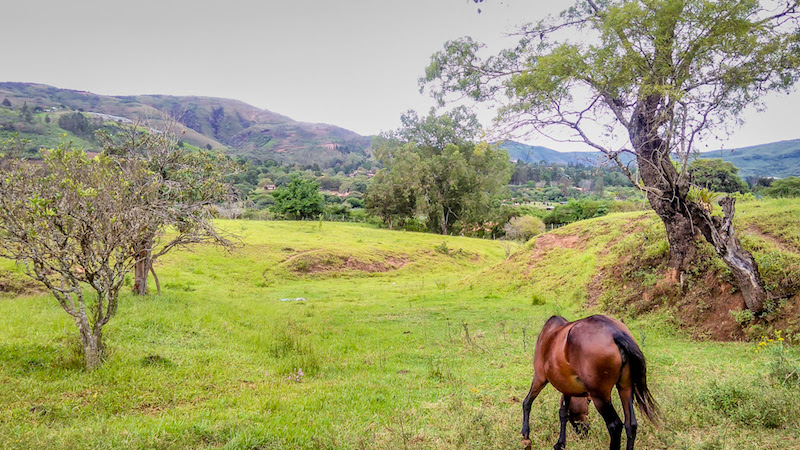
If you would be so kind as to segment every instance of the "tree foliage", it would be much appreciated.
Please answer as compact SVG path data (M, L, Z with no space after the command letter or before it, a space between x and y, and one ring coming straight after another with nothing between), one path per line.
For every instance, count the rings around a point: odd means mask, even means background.
M545 232L546 227L544 223L541 219L531 216L525 215L512 218L504 227L505 234L508 239L526 241L539 234Z
M508 182L511 174L511 167L506 152L484 142L474 143L480 129L477 119L463 108L456 108L450 112L438 116L433 113L421 118L412 110L401 117L402 127L398 130L380 135L373 143L376 155L386 168L386 172L367 196L374 199L379 196L399 196L393 200L398 211L408 214L412 195L415 209L426 217L429 229L448 234L456 225L462 232L481 223L488 217L493 204L492 200Z
M61 306L74 320L79 330L87 369L92 369L100 363L103 348L102 328L116 314L119 291L123 284L125 275L135 263L134 245L149 233L150 221L155 212L150 201L158 195L152 188L152 174L140 167L124 169L112 157L89 158L84 151L61 147L50 151L43 151L42 164L33 164L9 157L7 151L0 165L0 192L0 255L24 263L28 275L44 284L56 298Z
M288 215L298 219L309 219L317 216L324 211L324 198L319 191L319 183L297 176L293 176L288 184L275 190L272 194L275 202L271 209L278 213Z
M239 170L239 166L223 155L206 151L191 152L177 146L179 135L172 132L173 122L164 121L165 129L160 131L142 131L136 123L116 134L99 133L103 154L117 159L123 167L132 170L145 170L152 174L147 187L157 194L148 200L153 213L149 219L148 232L140 242L134 243L134 249L139 256L135 267L134 293L142 295L147 293L148 273L152 273L160 293L160 288L153 266L155 261L173 249L199 243L212 243L228 247L234 243L213 224L212 206L234 201L234 194L227 177ZM167 233L168 228L175 232Z
M766 188L761 191L764 195L772 197L800 197L800 177L789 177L782 179L774 180L770 186L771 187Z
M432 95L440 101L462 97L503 102L497 117L505 132L521 130L557 133L559 138L587 144L605 153L637 186L646 192L650 203L665 224L670 245L670 264L676 271L687 269L696 254L694 237L699 231L728 264L751 310L761 312L766 294L752 256L742 249L732 229L733 201L725 200L724 211L732 216L715 218L687 198L690 184L687 166L698 139L735 124L744 108L756 104L766 92L789 90L800 76L800 33L798 29L798 1L722 0L718 1L656 0L646 2L625 0L581 0L560 15L521 28L519 45L484 59L480 55L482 46L468 37L451 42L433 56L422 83L430 83ZM619 156L626 151L636 155L640 177L634 177ZM679 165L672 165L673 154Z
M61 115L59 118L58 123L59 127L74 134L76 136L93 140L95 128L83 114L79 112L74 112Z
M399 175L399 171L392 172L382 168L372 179L368 187L365 197L365 207L370 214L380 217L383 222L388 225L389 229L393 229L396 221L412 217L415 211L416 203L416 194L411 183L405 183Z
M119 292L128 271L135 267L137 290L142 274L145 280L154 260L177 247L199 242L230 243L211 223L210 206L228 197L231 191L223 179L228 160L217 155L176 151L170 133L142 132L132 126L124 135L104 136L104 152L91 159L84 151L62 146L54 150L44 150L42 164L29 163L18 158L20 150L4 146L0 163L0 256L14 259L25 265L28 275L44 284L53 294L66 312L73 317L79 330L87 369L92 369L100 363L103 351L102 328L116 314Z
M747 184L738 176L738 168L731 163L718 158L713 159L697 159L691 162L688 168L691 183L696 186L708 189L716 192L735 193L733 192L745 193L749 191Z

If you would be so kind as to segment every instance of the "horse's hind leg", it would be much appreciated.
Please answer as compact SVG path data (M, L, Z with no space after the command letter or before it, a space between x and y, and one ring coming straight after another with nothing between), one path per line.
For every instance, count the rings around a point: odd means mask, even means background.
M530 390L522 404L523 414L522 434L523 438L523 443L530 449L529 430L529 417L532 403L547 383L547 379L537 373L535 373L532 381Z
M614 408L610 398L610 395L605 398L593 395L592 398L596 408L603 418L605 422L610 438L609 450L619 450L621 443L621 433L623 428L623 424Z
M633 450L638 426L633 407L633 390L631 386L624 387L622 386L618 386L618 391L623 408L625 418L624 425L627 439L626 450Z
M560 432L558 440L554 447L554 450L563 450L566 446L566 428L569 417L569 410L571 397L564 394L562 396L561 405L559 410L560 428Z

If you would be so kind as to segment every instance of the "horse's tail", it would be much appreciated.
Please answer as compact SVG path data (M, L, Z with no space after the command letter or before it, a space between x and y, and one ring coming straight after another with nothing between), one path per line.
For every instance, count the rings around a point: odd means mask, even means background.
M644 356L634 339L627 333L620 331L613 334L614 341L623 355L623 360L629 364L633 388L633 394L639 410L654 424L658 424L659 418L659 406L648 389L646 377L646 365Z

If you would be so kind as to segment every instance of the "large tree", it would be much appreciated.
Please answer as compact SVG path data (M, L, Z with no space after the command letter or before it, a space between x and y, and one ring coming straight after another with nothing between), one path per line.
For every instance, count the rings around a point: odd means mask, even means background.
M478 100L502 101L497 120L508 130L522 129L554 134L557 138L585 143L605 153L646 193L650 204L665 224L670 247L670 263L675 277L690 266L696 254L695 237L699 234L712 244L730 269L749 309L761 313L767 294L752 256L742 248L733 231L734 201L727 197L719 201L725 216L712 215L707 207L687 199L690 183L687 167L699 139L737 123L740 114L747 106L756 105L765 93L788 90L798 80L800 62L797 1L721 0L715 1L665 0L581 0L560 15L521 28L519 46L483 60L479 53L483 46L466 37L446 44L445 49L434 55L422 82L430 83L432 94L442 102L453 94ZM634 178L619 156L626 152L635 154L640 176Z
M426 216L429 228L446 235L458 224L463 232L470 226L479 225L489 217L493 199L508 182L511 174L511 167L507 153L485 142L474 143L481 130L477 119L464 108L459 107L443 115L430 114L421 118L412 110L401 117L402 127L396 131L382 134L373 141L374 152L387 169L385 182L399 184L392 191L401 195L415 195L414 203L418 211ZM374 189L385 187L379 182ZM376 195L368 190L368 196Z
M324 211L324 197L319 191L319 183L313 180L309 180L298 176L292 176L291 180L288 184L273 191L272 196L275 201L272 210L279 213L288 215L295 218L303 220L316 217Z
M370 181L365 197L365 207L368 212L381 218L391 231L396 221L412 217L416 208L416 195L414 191L414 184L405 182L398 172L390 172L385 169L380 169Z
M731 193L737 192L744 193L749 192L748 186L738 175L738 168L731 163L718 158L710 159L696 159L689 164L688 169L691 183L696 186L708 189L712 191Z

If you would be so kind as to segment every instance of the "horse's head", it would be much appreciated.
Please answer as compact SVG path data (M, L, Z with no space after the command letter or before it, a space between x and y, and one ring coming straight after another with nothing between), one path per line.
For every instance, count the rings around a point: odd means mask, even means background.
M588 436L589 424L588 422L589 406L590 401L588 397L571 397L569 408L569 421L573 426L574 430L579 436L584 437Z

